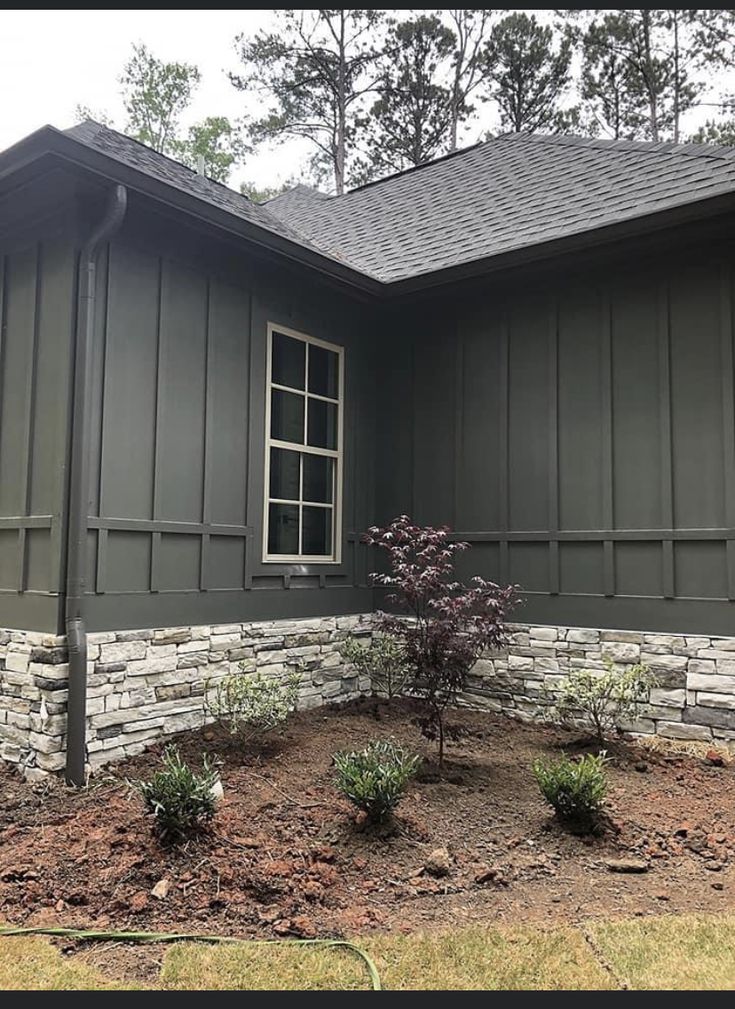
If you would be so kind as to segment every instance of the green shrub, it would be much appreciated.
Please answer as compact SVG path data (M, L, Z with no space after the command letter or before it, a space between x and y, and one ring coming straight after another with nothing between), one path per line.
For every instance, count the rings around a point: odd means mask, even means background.
M600 813L607 789L605 766L607 758L604 750L597 755L587 754L576 760L564 756L556 761L538 760L533 763L533 772L542 795L554 809L559 819L567 824L584 828L593 826Z
M336 753L334 759L337 775L337 788L359 809L364 811L371 822L382 822L390 815L400 799L407 783L416 774L421 758L405 749L395 741L372 741L364 750Z
M226 676L207 689L207 707L214 719L225 725L230 733L248 737L258 734L264 734L281 726L296 708L301 677L300 672L296 671L283 678L263 675L259 673L251 674L240 671Z
M570 672L563 683L551 711L562 723L573 725L581 723L591 730L599 742L603 742L622 720L631 720L637 717L641 706L649 701L651 687L656 686L656 679L645 665L634 665L619 671L610 656L604 656L605 672L578 670Z
M162 757L163 766L149 781L137 781L134 786L143 798L147 812L155 817L155 829L164 840L177 842L193 834L202 824L211 820L215 813L217 798L213 790L219 779L219 775L204 756L202 773L196 773L181 758L176 746L167 746Z
M370 678L373 692L386 696L389 700L396 696L401 695L411 675L411 668L407 661L405 645L392 634L374 634L371 639L365 641L353 636L348 637L341 648L341 653L345 659L353 665L359 673Z

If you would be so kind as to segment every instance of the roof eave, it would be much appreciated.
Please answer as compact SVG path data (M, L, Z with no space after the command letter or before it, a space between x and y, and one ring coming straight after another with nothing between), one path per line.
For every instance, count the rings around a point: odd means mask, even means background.
M553 259L559 256L615 244L629 238L661 231L671 227L709 218L724 212L735 210L735 191L719 193L646 214L628 218L600 227L586 229L575 234L528 245L492 256L391 282L387 286L391 294L402 295L417 293L462 281Z
M385 292L387 285L368 275L232 214L151 176L70 137L51 126L46 125L0 154L0 183L45 155L51 155L100 177L114 180L167 206L287 259L311 268L330 278L364 293L380 294Z

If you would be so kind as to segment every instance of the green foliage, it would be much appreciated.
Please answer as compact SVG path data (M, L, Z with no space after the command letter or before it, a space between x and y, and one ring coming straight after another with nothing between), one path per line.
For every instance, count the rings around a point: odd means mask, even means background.
M570 32L582 47L582 93L588 126L614 137L654 140L680 139L681 114L701 101L703 82L697 77L707 62L714 62L713 54L717 48L713 41L704 42L713 26L721 23L721 12L641 9L642 10L572 11L572 21L581 15L589 18L586 28L572 27Z
M637 717L640 707L649 701L651 687L656 686L656 679L645 665L632 665L619 672L610 656L604 656L605 671L572 670L565 678L551 711L562 723L574 725L581 723L593 731L600 743L618 726L621 720L631 720Z
M357 808L365 812L371 822L382 822L391 814L399 801L407 783L417 771L421 758L405 749L395 741L372 741L364 750L337 753L333 756L337 775L337 787Z
M224 725L232 735L239 735L246 738L267 733L280 727L296 707L301 679L300 671L295 671L285 677L264 676L259 672L253 674L240 671L226 676L211 685L207 684L207 708L214 719Z
M365 95L373 90L376 78L375 64L378 57L374 34L383 16L380 10L301 10L286 9L273 11L278 27L272 32L259 32L252 39L242 35L237 38L236 45L243 67L243 74L230 74L231 83L240 90L260 93L265 109L264 114L249 124L250 137L256 144L294 138L306 139L314 151L312 165L318 179L332 177L337 194L342 194L349 173L353 139L357 121L363 110Z
M696 133L689 138L690 142L705 144L714 144L722 146L735 146L735 119L730 119L722 121L708 120L703 126L700 126Z
M541 25L535 17L514 11L495 25L486 53L490 94L498 106L502 128L514 132L536 131L561 132L568 128L569 116L560 106L571 80L572 49L570 39L564 35L557 39L552 27Z
M255 183L251 181L242 181L239 188L242 195L247 196L253 203L265 203L274 198L299 185L298 181L294 178L290 178L282 184L270 187L268 186L259 186Z
M181 758L176 746L168 746L164 751L162 759L163 767L148 781L137 781L133 785L143 798L147 812L154 817L156 830L163 840L177 842L185 839L195 832L202 824L211 820L215 812L217 799L213 790L219 778L217 771L209 764L206 755L203 759L203 771L197 774Z
M191 126L185 139L175 141L172 145L172 153L180 160L194 170L199 170L200 163L203 162L204 174L215 181L226 183L234 165L243 158L249 149L239 128L224 117L208 117L200 123Z
M141 142L164 154L175 153L179 117L190 104L201 75L197 67L191 64L160 61L143 44L133 45L133 53L124 67L120 80L124 104L128 119L126 131Z
M554 809L559 819L568 824L585 828L591 827L599 816L607 790L605 766L607 758L603 751L596 755L587 754L574 761L566 756L554 761L541 759L534 762L532 769L542 795Z
M360 674L370 677L373 691L390 699L402 693L411 676L411 667L407 659L405 646L401 640L393 635L376 633L369 639L363 640L353 636L348 637L340 649L343 657L355 667Z
M367 157L364 172L366 179L418 165L435 157L446 149L450 142L453 116L453 94L448 73L450 61L456 50L456 35L434 14L423 14L404 21L391 20L380 65L381 76L377 86L379 96L365 121Z

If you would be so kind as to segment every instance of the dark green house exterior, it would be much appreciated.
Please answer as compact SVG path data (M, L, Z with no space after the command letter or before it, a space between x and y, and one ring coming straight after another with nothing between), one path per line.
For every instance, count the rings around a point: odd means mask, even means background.
M729 698L735 694L735 376L733 364L735 153L725 149L527 136L502 137L337 198L298 188L262 206L90 121L65 133L45 127L0 156L0 755L33 771L66 770L78 782L86 766L134 752L156 736L198 723L206 679L238 666L278 670L306 660L305 703L355 695L366 686L340 661L339 640L381 604L370 586L371 559L359 536L368 525L407 512L420 522L449 525L474 548L464 555L468 570L523 589L513 648L477 674L477 702L531 714L542 690L574 665L647 660L667 677L641 730L690 738L735 737Z

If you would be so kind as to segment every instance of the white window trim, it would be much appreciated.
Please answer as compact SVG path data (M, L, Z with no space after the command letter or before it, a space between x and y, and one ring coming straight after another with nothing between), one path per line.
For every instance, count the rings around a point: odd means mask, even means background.
M344 348L273 322L267 322L265 448L265 465L262 554L264 564L304 564L339 565L342 561L343 448L344 442ZM281 500L270 497L271 448L278 448L335 459L335 482L332 505L326 504L320 505L326 508L332 507L332 556L268 554L269 508L271 501L277 503ZM334 398L308 393L308 351L306 356L307 368L304 391L271 382L273 336L275 332L330 351L338 355L338 388L337 411L338 437L336 450L324 449L279 440L271 437L271 393L273 388L297 394L335 404ZM308 406L304 415L304 442L308 435ZM309 502L310 506L320 507L319 503ZM283 502L290 504L303 502Z

